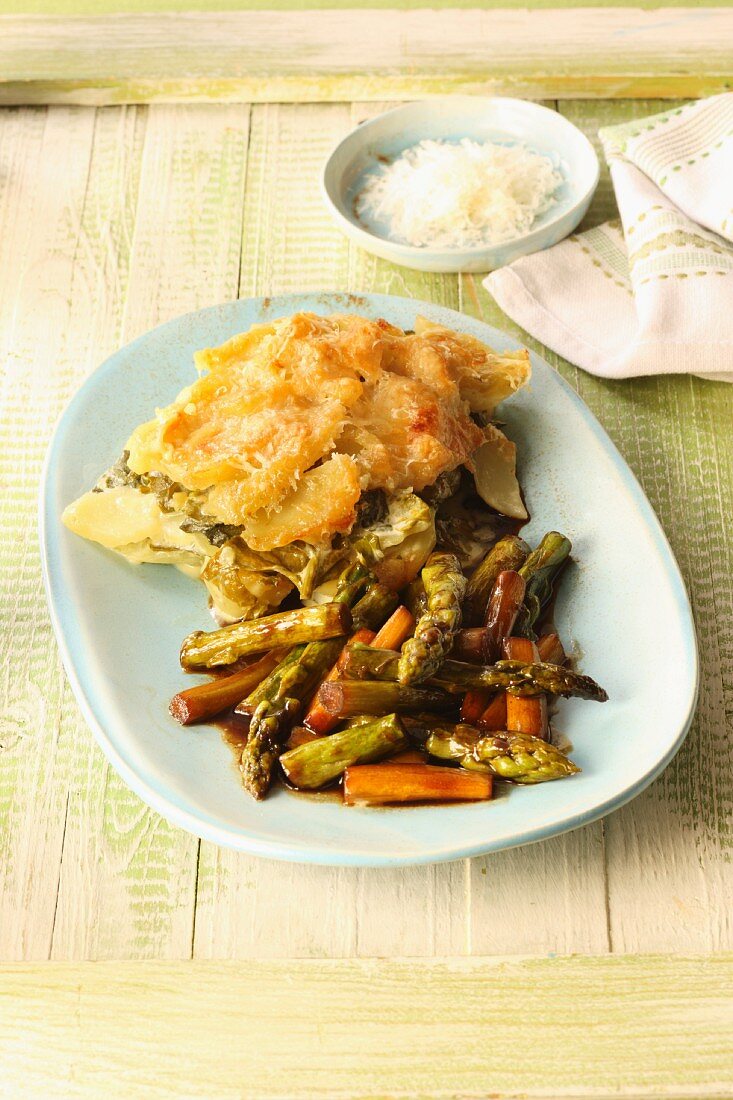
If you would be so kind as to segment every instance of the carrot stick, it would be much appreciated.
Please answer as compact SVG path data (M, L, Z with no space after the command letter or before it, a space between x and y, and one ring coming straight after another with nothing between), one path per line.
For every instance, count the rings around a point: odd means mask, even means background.
M483 650L485 634L485 627L475 627L461 630L456 635L451 653L454 659L471 663L483 663Z
M553 632L541 636L537 642L537 648L541 661L559 665L564 665L568 659L558 635Z
M181 725L188 725L212 717L242 701L276 666L285 655L286 649L272 650L238 672L225 677L218 677L207 683L190 688L176 694L171 700L169 708L171 714Z
M492 775L424 764L397 764L391 763L356 765L345 770L343 786L344 802L348 805L376 805L392 803L466 801L490 799L492 792Z
M483 658L485 663L490 664L498 659L505 638L510 636L516 618L524 600L526 585L524 578L518 572L506 570L499 574L490 598L486 614Z
M506 730L527 734L544 740L548 738L547 702L546 696L525 697L506 692ZM530 663L539 659L537 647L530 639L510 637L504 641L504 653L507 659L524 661Z
M494 697L477 720L476 724L482 729L491 731L507 729L507 702L506 693L502 692Z
M310 742L319 738L319 735L302 726L295 726L292 730L286 745L287 750L293 749Z
M484 712L492 699L492 694L487 690L473 689L467 691L465 695L462 703L460 715L463 722L472 723L478 722Z
M415 624L415 618L406 606L402 605L396 609L379 630L371 643L376 648L398 650L404 641L414 632Z
M416 749L407 749L390 757L390 764L424 764L426 760L425 754Z
M319 735L325 735L338 724L338 720L325 710L318 698L318 689L317 689L303 721L304 725L313 732ZM368 645L374 641L376 636L373 631L363 628L355 632L355 633L347 644L342 650L336 662L322 681L320 686L324 683L338 680L348 645L356 643Z
M513 570L505 570L500 572L492 589L487 608L482 641L482 649L479 659L479 663L493 663L499 656L504 638L509 635L524 599L526 585L523 577ZM466 722L479 722L492 700L492 694L485 691L470 690L465 695L461 711L461 719Z

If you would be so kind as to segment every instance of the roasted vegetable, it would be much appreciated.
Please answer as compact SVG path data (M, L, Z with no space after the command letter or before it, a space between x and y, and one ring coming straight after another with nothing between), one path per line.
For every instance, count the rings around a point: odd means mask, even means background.
M501 656L503 640L510 635L515 621L524 600L526 587L524 579L518 572L511 570L504 570L498 576L488 604L486 616L484 640L484 663L491 664Z
M520 733L547 740L549 735L547 700L546 695L524 696L505 692L506 708L506 722L505 729L510 732ZM537 647L530 639L511 637L504 640L504 653L507 659L529 663L539 661L539 655Z
M180 724L187 725L212 717L237 704L272 672L286 653L282 650L273 650L238 672L180 692L173 697L169 706L170 713Z
M397 650L413 632L415 627L415 619L406 606L399 606L378 631L372 643L378 648Z
M498 576L504 570L518 570L525 560L530 551L526 543L517 536L511 535L499 540L473 572L467 581L464 605L464 619L467 626L478 626L484 623L489 600Z
M480 663L490 664L501 656L503 639L510 633L523 602L525 591L525 580L514 570L503 570L497 578L488 603L482 641L483 653ZM462 715L466 721L475 721L483 714L490 701L490 696L486 691L475 690L467 692L462 705Z
M328 641L312 643L306 646L299 658L283 673L274 696L263 699L253 711L247 741L242 753L240 765L245 787L257 800L265 796L271 783L275 764L290 729L300 712L303 701L315 687L333 663L341 649L341 639L332 639Z
M465 590L466 582L457 559L455 555L438 552L431 555L422 571L422 576L427 598L427 609L417 622L414 635L403 644L398 669L398 680L404 685L420 683L436 672L452 645L454 636L461 624L461 604Z
M322 684L318 694L319 700L327 711L338 718L347 718L364 714L375 715L421 711L450 711L456 708L456 700L442 691L421 687L403 686L396 682L340 681Z
M408 746L408 742L403 728L396 714L390 714L369 724L350 728L310 742L287 752L280 757L280 764L289 782L298 788L315 789L325 786L341 775L348 766L377 760Z
M303 702L313 691L334 663L342 648L341 638L333 638L326 641L311 642L302 649L298 648L273 673L245 702L253 710L250 726L240 765L245 787L257 799L263 798L271 784L275 765L291 727L302 709ZM357 549L358 557L343 572L333 604L325 606L346 611L350 622L352 617L348 610L356 601L370 578L370 546L366 543Z
M304 643L290 650L282 659L272 672L258 685L250 693L235 709L235 714L251 716L259 703L268 698L275 698L280 683L287 670L293 666L299 659L307 647Z
M416 620L420 618L425 612L427 608L427 597L421 576L417 576L405 589L403 595L406 606Z
M542 611L550 601L555 580L568 558L572 547L570 542L563 534L552 531L545 535L537 548L529 556L518 571L525 579L526 589L523 608L517 618L513 631L516 636L535 638L534 628L540 618Z
M561 641L557 633L553 632L540 636L537 641L537 647L539 655L541 661L560 665L564 665L568 659Z
M483 730L496 731L504 731L507 727L507 692L500 692L492 697L483 711L475 720L476 724ZM461 717L466 721L470 721L461 709ZM512 698L520 698L516 696Z
M487 771L500 778L507 779L519 784L533 784L562 778L577 773L580 769L557 748L540 739L520 734L501 733L480 735L469 727L458 727L433 730L426 743L427 751L436 758L453 760L469 770Z
M453 648L451 652L454 659L474 663L483 663L483 654L485 627L472 627L458 631L455 637ZM386 646L382 648L392 648Z
M328 733L338 724L338 720L328 713L320 702L316 693L303 720L304 725L317 736L322 736ZM374 631L363 628L355 632L355 633L341 652L337 660L324 678L321 683L330 682L338 680L345 657L348 645L357 644L370 644L375 638Z
M274 648L327 639L348 633L352 625L352 617L348 608L339 602L318 607L304 608L234 624L212 632L196 631L184 640L180 654L181 665L188 670L218 666L230 664L246 654L261 652Z
M364 629L377 630L396 608L398 601L397 595L389 588L379 583L371 583L361 598L355 604L353 608L353 624L354 630Z
M434 802L490 800L492 792L492 778L490 774L471 773L452 768L438 767L423 763L400 763L391 761L381 765L364 765L347 768L344 774L344 802L348 805L372 805Z
M429 687L438 687L452 693L460 693L471 688L502 689L525 695L535 695L545 693L561 696L573 696L601 701L607 700L606 692L591 678L555 665L504 660L487 667L449 660L443 662L438 671L429 681ZM364 681L369 680L396 681L398 668L398 656L392 652L356 646L347 653L342 674L345 680Z

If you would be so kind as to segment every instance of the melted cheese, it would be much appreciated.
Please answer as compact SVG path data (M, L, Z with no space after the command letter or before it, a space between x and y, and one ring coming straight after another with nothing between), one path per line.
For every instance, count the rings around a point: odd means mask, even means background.
M362 489L382 488L390 492L431 485L441 473L467 461L485 438L468 413L472 410L488 411L529 376L527 353L500 357L478 341L421 320L415 334L406 334L390 324L354 316L321 317L311 314L298 314L277 322L256 327L219 347L197 353L196 364L202 376L180 394L176 401L136 431L128 442L130 468L137 473L160 471L188 489L204 494L203 509L216 520L268 532L269 546L283 546L293 525L288 518L298 514L301 478L335 452L352 458ZM343 517L354 511L336 497L325 521L312 524L325 540L343 528Z
M129 468L136 474L162 473L196 496L197 513L230 525L243 526L251 548L262 551L282 547L295 540L327 546L336 533L348 533L355 520L355 505L363 491L378 488L394 495L432 485L441 474L471 460L486 438L470 413L492 414L496 404L529 379L528 353L497 354L477 340L419 318L413 334L386 323L352 315L325 317L302 313L239 334L221 346L196 353L199 378L134 432L127 444ZM180 530L181 516L160 511L154 496L125 486L83 496L63 516L70 529L113 548L135 547L136 560L159 560L162 548L207 555L207 539ZM502 483L498 495L517 513L520 505L512 494L513 455L502 449L496 475Z

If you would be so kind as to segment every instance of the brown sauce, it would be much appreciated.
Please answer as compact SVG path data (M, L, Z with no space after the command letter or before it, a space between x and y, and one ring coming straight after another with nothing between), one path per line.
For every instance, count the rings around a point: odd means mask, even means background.
M235 756L237 767L238 767L242 752L247 742L249 724L247 720L235 714L233 708L209 723L219 729L223 740L232 750Z
M294 787L281 778L278 785L290 795L316 802L336 802L343 805L342 784L340 780L337 784L333 784L327 787L315 791L304 790Z

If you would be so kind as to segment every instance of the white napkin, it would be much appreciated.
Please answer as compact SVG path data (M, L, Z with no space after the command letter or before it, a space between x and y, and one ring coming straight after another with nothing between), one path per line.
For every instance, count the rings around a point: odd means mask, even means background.
M550 249L523 258L490 274L483 283L509 316L542 343L589 372L611 378L670 373L692 373L714 380L733 382L733 93L726 93L638 121L602 129L600 136L609 165L621 219L570 237Z

